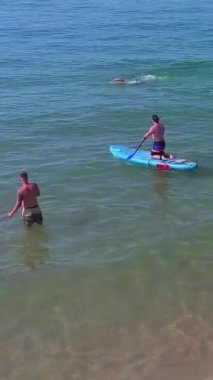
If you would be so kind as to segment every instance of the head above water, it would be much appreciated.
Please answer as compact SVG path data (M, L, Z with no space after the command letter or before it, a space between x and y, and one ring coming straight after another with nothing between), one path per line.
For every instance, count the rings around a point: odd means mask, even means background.
M116 78L112 80L113 83L118 85L123 84L127 83L126 82L125 79L121 78Z
M161 119L156 115L152 115L152 119L154 121L152 122L159 123L159 119Z
M23 183L27 183L28 181L28 176L27 172L23 172L19 174L20 182Z

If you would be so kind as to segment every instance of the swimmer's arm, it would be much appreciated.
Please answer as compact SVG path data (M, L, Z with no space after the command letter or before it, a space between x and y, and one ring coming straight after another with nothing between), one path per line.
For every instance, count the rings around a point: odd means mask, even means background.
M36 196L39 197L40 195L40 190L38 185L36 184L35 183L36 192Z
M17 199L15 204L11 210L11 211L6 214L7 219L8 218L12 218L13 216L16 212L21 206L22 204L22 199L21 194L18 190L17 192Z

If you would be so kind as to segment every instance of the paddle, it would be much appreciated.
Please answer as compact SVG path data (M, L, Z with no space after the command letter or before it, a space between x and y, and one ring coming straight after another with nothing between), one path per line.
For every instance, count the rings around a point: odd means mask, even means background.
M141 146L145 140L146 139L143 139L139 146L137 148L132 154L127 157L127 160L129 160L134 156Z

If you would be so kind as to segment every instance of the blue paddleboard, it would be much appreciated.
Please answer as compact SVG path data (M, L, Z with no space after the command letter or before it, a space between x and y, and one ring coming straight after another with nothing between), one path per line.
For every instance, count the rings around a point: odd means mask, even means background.
M138 150L134 156L129 159L127 158L136 151L134 149L120 145L110 145L109 149L111 153L115 158L123 160L127 162L135 164L139 164L146 167L152 167L161 170L171 170L169 169L185 171L190 170L194 170L198 166L196 162L191 161L184 159L180 159L176 158L172 159L164 160L153 159L149 151L145 150Z

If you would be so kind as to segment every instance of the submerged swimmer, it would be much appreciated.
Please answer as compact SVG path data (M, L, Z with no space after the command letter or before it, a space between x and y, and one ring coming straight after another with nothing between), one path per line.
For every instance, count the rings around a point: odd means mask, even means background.
M133 85L141 84L145 81L141 80L137 80L135 79L129 80L121 78L116 78L112 80L112 83L116 85L122 85L126 84Z
M150 136L152 135L153 143L153 145L151 149L151 154L152 158L165 160L174 158L172 154L169 154L164 151L165 149L165 142L164 137L165 131L165 127L161 122L160 124L159 118L157 115L153 115L152 118L152 124L149 130L144 134L143 139L145 140Z
M124 79L120 78L116 78L112 80L112 83L117 85L121 85L126 83L128 82Z
M151 82L156 80L158 78L154 75L146 75L139 78L127 79L126 79L118 77L119 78L115 78L110 82L116 85L122 85L126 84L133 85L139 85L145 83Z

